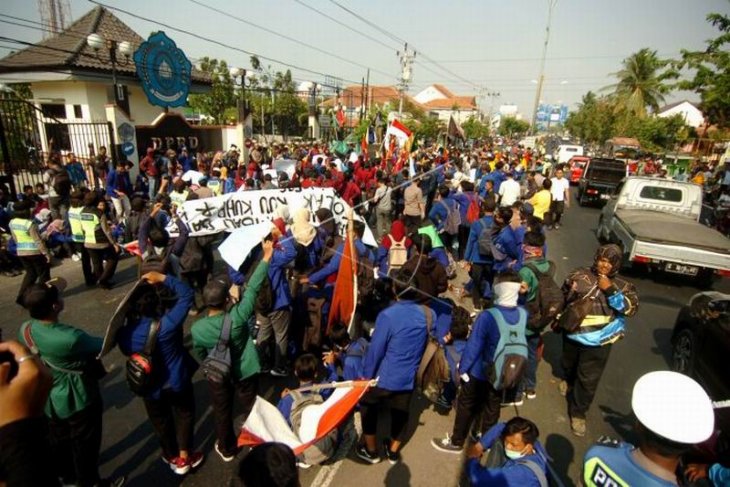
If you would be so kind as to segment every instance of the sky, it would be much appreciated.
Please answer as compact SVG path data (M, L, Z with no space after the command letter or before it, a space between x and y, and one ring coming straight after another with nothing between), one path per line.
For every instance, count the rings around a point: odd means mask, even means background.
M206 56L224 59L231 65L250 69L249 55L160 26L159 22L315 72L291 68L295 80L325 83L324 74L342 79L342 86L361 83L369 66L371 85L394 85L401 69L397 53L405 40L416 54L409 94L414 95L431 83L441 83L458 95L493 94L478 99L484 111L513 102L526 117L531 117L548 16L548 0L110 0L102 0L106 4L140 15L145 21L117 12L113 13L145 38L153 31L164 30L192 60ZM643 47L655 49L661 57L677 57L681 49L703 50L706 40L716 36L716 30L705 20L708 12L730 13L729 0L558 0L554 6L545 70L545 82L541 99L544 103L565 103L573 107L588 90L599 90L615 82L611 74L619 70L622 59ZM6 15L40 21L36 0L3 0L0 4L0 32L6 37L34 42L42 38L39 31L8 24ZM87 0L69 0L72 18L78 18L95 6ZM235 17L287 36L316 48L304 46L248 25ZM686 98L697 102L695 94L679 92L666 97L668 103ZM275 71L288 69L282 64L264 60ZM370 25L347 12L345 8L368 21ZM0 57L10 52L3 46ZM315 12L301 4L320 10Z

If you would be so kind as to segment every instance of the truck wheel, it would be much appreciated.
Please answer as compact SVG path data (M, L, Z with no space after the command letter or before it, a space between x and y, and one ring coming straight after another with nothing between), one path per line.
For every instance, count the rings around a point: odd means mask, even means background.
M691 377L693 374L696 355L696 341L693 332L689 329L685 328L679 332L674 341L674 345L672 351L672 356L671 367L673 371L681 373Z
M579 206L583 207L587 205L587 201L582 194L578 199L578 202Z

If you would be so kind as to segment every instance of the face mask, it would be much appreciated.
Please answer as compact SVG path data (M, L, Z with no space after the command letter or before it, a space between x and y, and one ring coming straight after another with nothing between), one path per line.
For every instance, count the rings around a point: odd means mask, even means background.
M521 452L508 449L505 447L504 451L507 458L512 460L516 460L523 457L525 455Z

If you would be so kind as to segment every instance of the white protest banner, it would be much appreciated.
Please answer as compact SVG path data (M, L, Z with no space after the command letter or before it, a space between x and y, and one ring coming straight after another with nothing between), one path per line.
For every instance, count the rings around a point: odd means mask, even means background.
M332 213L341 233L345 234L347 223L346 216L350 206L336 194L333 188L283 189L235 192L211 198L186 201L182 210L178 210L179 216L189 227L191 236L211 235L224 231L228 232L260 223L273 220L276 208L286 204L292 214L299 207L311 210L311 223L318 224L314 213L321 208L329 209ZM375 239L367 224L362 242L371 246L377 246ZM364 222L361 216L355 214L355 219Z
M239 269L242 264L252 249L262 241L271 231L271 224L267 222L263 222L249 227L244 227L234 231L219 245L218 250L223 260L235 269Z

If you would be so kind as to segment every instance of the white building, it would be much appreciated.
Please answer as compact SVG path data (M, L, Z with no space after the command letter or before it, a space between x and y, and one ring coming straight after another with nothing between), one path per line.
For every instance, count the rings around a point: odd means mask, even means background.
M415 101L419 103L427 113L442 120L448 121L452 115L457 123L462 123L473 116L478 116L478 109L475 96L459 96L455 95L443 85L439 84L434 84L429 86L414 96Z
M671 117L678 114L684 118L686 124L694 128L697 128L704 124L705 120L704 114L702 112L696 105L686 100L684 100L660 108L657 112L656 115L660 117Z

